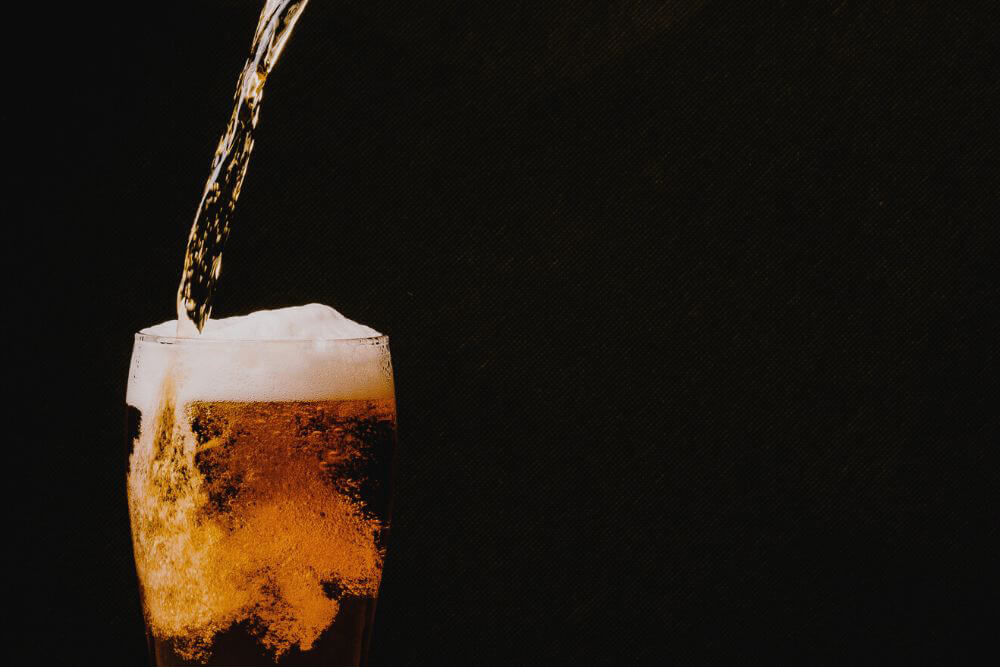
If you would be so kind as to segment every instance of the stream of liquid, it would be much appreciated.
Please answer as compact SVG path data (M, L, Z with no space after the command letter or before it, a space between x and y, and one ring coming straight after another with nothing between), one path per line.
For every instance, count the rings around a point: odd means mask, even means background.
M210 316L214 291L221 271L222 250L229 233L234 209L242 187L254 141L253 133L257 124L265 82L280 56L308 0L267 0L260 16L248 59L239 77L231 119L216 148L210 172L189 236L181 280L177 295L178 336L196 336L202 331Z

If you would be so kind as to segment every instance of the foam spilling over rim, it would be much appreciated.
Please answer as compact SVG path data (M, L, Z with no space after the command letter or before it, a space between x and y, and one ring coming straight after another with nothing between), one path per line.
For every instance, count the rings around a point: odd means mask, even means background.
M391 398L394 392L387 342L378 331L345 317L331 307L319 304L309 304L304 306L258 311L248 315L209 321L199 338L176 338L176 320L141 329L140 333L153 338L137 337L130 366L127 403L143 411L156 411L165 383L169 379L178 404L193 401L304 401ZM234 343L213 345L189 344L199 340ZM296 343L291 345L271 344L281 342ZM360 344L344 344L346 340Z

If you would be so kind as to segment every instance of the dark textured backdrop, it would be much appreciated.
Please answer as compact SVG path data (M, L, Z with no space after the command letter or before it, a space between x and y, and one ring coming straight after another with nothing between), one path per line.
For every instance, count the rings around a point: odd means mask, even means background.
M998 127L995 18L964 3L920 2L418 2L311 1L265 95L257 143L225 258L216 311L219 316L319 300L390 334L398 385L401 447L395 526L374 635L376 664L698 662L722 659L810 662L959 661L995 632L997 541L997 470L985 456L1000 443L996 384ZM106 664L141 664L145 651L124 498L123 397L132 332L170 317L185 240L260 7L249 0L172 0L159 3L45 5L23 31L26 48L7 52L22 87L3 106L9 139L34 141L38 152L18 158L10 197L25 221L8 229L8 306L25 308L7 323L9 368L26 367L16 382L32 405L16 409L7 447L9 571L4 650L30 646L43 664L82 664L81 651Z

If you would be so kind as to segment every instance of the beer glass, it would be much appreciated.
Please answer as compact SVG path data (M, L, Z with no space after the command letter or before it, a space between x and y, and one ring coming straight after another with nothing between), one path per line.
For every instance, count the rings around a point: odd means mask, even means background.
M127 400L129 419L127 493L135 558L152 664L162 667L181 665L360 665L366 660L389 528L396 435L394 387L387 336L356 339L244 341L168 337L139 333L135 338L129 374Z

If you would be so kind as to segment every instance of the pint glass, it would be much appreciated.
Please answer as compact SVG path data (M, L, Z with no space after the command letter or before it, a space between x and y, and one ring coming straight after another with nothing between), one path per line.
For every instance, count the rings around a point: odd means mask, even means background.
M136 334L126 392L129 420L127 492L135 559L152 663L160 667L179 665L360 665L366 660L389 529L396 432L394 387L387 336L357 339L246 341L168 337Z

